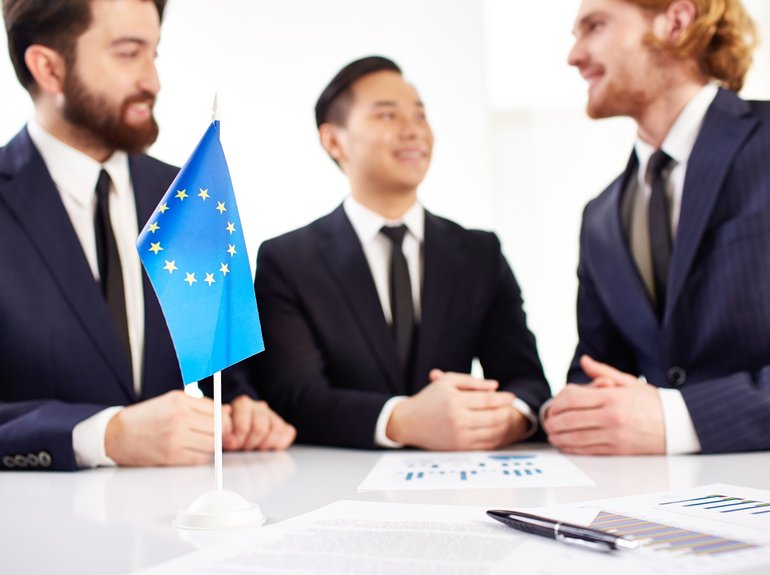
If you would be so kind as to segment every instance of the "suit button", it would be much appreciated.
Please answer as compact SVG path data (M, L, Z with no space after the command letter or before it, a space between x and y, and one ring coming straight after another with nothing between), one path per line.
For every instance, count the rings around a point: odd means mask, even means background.
M46 468L51 466L52 460L51 456L47 451L42 451L37 454L38 461L40 466Z
M26 468L28 464L27 461L26 457L23 455L19 454L15 456L14 457L14 463L16 467L22 468Z
M2 462L3 466L10 469L15 467L14 459L11 455L7 455L2 458Z
M666 375L668 383L674 386L680 386L684 384L686 380L686 371L682 368L677 366L669 368Z
M39 465L39 461L38 456L32 453L28 453L26 457L27 462L30 467L38 467Z

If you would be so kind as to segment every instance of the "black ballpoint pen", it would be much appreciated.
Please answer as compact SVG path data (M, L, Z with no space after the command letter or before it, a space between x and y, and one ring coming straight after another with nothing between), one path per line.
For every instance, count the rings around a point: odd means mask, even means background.
M598 530L517 511L503 510L488 510L487 515L517 530L550 538L559 541L605 551L624 549L634 549L638 547L638 543L625 538Z

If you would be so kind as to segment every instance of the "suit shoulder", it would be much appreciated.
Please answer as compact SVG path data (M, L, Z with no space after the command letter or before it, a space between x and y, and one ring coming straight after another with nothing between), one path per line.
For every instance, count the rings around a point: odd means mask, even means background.
M480 250L491 251L501 251L501 245L496 233L480 229L466 228L451 220L431 214L427 214L427 218L426 225L432 225L442 233L474 251Z
M749 100L751 101L746 101L751 108L754 115L764 121L770 121L770 101Z
M304 226L279 235L264 241L260 247L260 252L278 252L287 251L291 253L295 256L308 251L316 244L316 240L319 234L325 234L329 226L331 215L325 215Z

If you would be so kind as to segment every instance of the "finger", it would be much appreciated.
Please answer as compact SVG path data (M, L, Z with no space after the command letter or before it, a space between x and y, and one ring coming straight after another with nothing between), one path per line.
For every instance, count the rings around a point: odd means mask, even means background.
M214 401L211 399L206 397L200 398L196 398L188 396L185 396L188 408L193 412L213 418L214 410Z
M587 355L585 355L580 358L580 365L584 372L592 379L603 377L608 378L616 382L625 382L629 378L636 379L635 377L616 369L609 365L597 361Z
M580 448L584 449L602 445L610 445L613 443L608 435L606 430L602 429L586 429L582 430L574 431L563 433L549 434L548 439L551 444L560 449L575 449Z
M203 414L195 410L194 412L188 413L179 420L178 425L190 431L205 435L213 436L214 432L214 417L213 413L209 414Z
M499 383L495 380L477 378L465 373L449 372L445 372L441 379L448 382L456 388L465 391L494 391L499 387Z
M608 391L606 388L595 388L584 385L568 384L549 405L548 410L548 420L562 412L577 409L594 409L599 408L605 404Z
M594 445L586 447L571 447L559 448L564 453L572 455L615 455L619 454L618 450L612 445L600 444L602 445Z
M251 421L251 427L250 432L245 439L243 449L249 451L260 449L263 443L269 436L272 425L271 418L271 412L264 403L258 402L252 412Z
M549 434L564 433L581 430L592 429L598 428L597 422L601 414L596 409L587 409L583 410L573 410L562 412L551 417L544 423L544 427Z
M295 433L294 428L282 421L278 421L274 419L269 435L261 445L259 449L268 450L280 450L285 449L290 445L293 440Z
M595 379L588 384L592 387L597 388L607 388L620 386L617 382L607 377L602 376Z
M429 373L429 381L432 382L437 380L444 376L445 372L441 370L437 369L432 369Z
M514 400L514 395L508 392L493 392L471 391L464 391L461 397L461 401L466 408L475 410L494 409L504 407L510 407Z
M232 417L233 423L233 433L242 440L247 436L251 429L252 423L252 407L253 409L252 401L244 402L238 401L233 403L233 413Z
M510 424L511 418L511 406L508 404L503 406L489 409L468 411L462 420L460 427L465 430L478 431L487 429L504 429Z
M176 442L181 450L185 450L191 452L201 453L211 455L214 451L214 438L213 434L202 433L192 430L182 431Z

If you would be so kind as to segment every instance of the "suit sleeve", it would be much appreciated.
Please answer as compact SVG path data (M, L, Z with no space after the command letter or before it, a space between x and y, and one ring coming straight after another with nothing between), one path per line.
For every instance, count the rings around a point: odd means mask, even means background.
M272 250L276 247L269 242L262 245L258 255L255 287L266 350L233 368L229 376L241 382L250 382L275 411L297 428L298 442L327 445L366 448L375 448L375 428L377 417L390 396L384 393L348 388L338 382L336 386L331 386L322 348L323 343L314 331L297 291L282 266L293 260L288 254L278 255Z
M581 232L578 271L577 321L578 343L567 376L568 383L589 383L589 378L579 366L580 356L587 355L598 361L605 363L625 372L635 374L639 372L633 349L628 344L618 330L604 307L591 275L591 259L586 246L585 236L589 232L585 217L590 208L590 203L585 210Z
M486 377L498 380L502 389L512 392L531 407L534 413L538 412L540 407L551 395L537 351L535 337L527 326L521 291L510 267L500 249L499 241L493 236L495 241L496 259L494 278L494 294L482 326L478 356Z
M68 403L52 400L9 402L0 402L0 469L73 471L77 469L72 440L72 430L79 422L104 409L102 405Z

